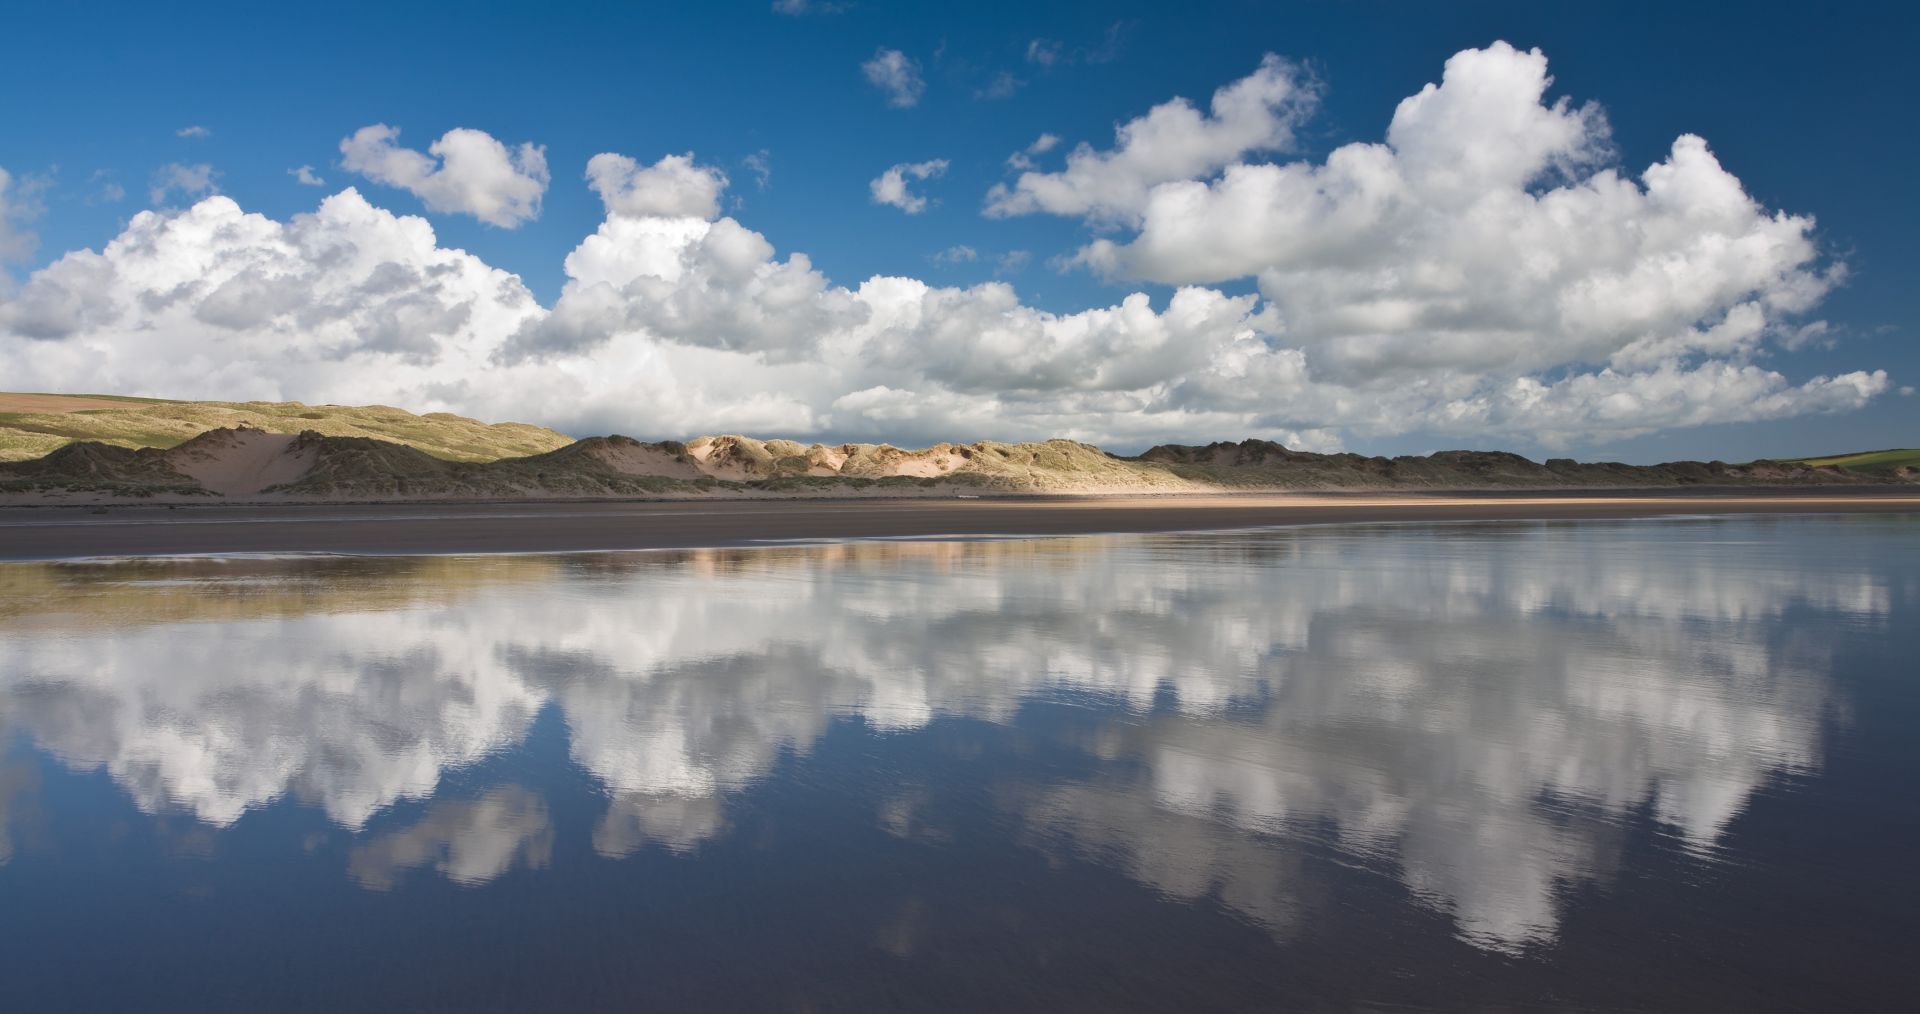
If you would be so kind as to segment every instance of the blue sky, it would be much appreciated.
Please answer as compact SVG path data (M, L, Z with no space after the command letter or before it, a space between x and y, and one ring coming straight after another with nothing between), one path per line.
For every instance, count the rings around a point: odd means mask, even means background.
M0 67L0 168L11 175L14 246L8 298L22 303L37 273L73 250L100 250L148 207L175 215L216 191L248 213L286 224L350 185L381 212L425 217L438 244L518 277L542 315L566 298L568 255L617 214L582 177L593 155L618 152L645 166L674 153L728 179L713 212L765 237L773 265L804 252L828 302L873 276L909 276L941 290L1009 282L1023 312L1069 316L1143 292L1163 312L1179 278L1288 318L1253 326L1273 350L1301 346L1318 388L1267 386L1222 394L1218 363L1137 344L1227 339L1135 336L994 371L980 364L1012 345L967 346L951 368L851 374L820 348L846 346L830 312L819 331L731 337L668 333L645 306L586 338L524 337L548 373L492 355L403 385L381 357L401 356L420 378L448 343L485 341L484 313L447 328L436 351L307 343L312 311L247 324L251 331L176 335L158 318L16 333L0 365L43 384L134 390L166 377L137 358L156 332L217 360L318 357L324 368L199 369L188 376L237 378L246 395L347 401L358 376L382 400L664 436L675 426L775 428L820 438L965 439L1064 432L1122 446L1260 435L1387 454L1469 444L1640 460L1794 454L1920 443L1920 399L1900 393L1919 378L1911 185L1920 145L1910 127L1916 17L1892 6L1753 4L1732 17L1719 5L1116 4L820 5L793 15L760 3L694 5L333 5L295 10L201 4L191 11L40 5L9 15L19 46ZM1780 374L1765 412L1740 411L1741 387L1640 428L1566 409L1537 415L1501 408L1485 420L1463 408L1525 376L1547 385L1599 370L1656 370L1575 334L1561 352L1438 360L1426 399L1367 413L1357 403L1406 390L1411 373L1326 366L1362 346L1425 363L1423 322L1400 335L1300 334L1296 286L1235 268L1197 279L1176 265L1103 271L1063 263L1092 241L1138 239L1137 209L985 214L990 188L1018 180L1007 159L1045 133L1061 139L1034 171L1055 174L1076 144L1114 150L1115 127L1179 96L1199 107L1276 53L1316 99L1277 147L1254 146L1182 178L1214 182L1234 164L1318 164L1345 144L1382 142L1400 101L1439 81L1450 57L1500 41L1543 54L1552 81L1544 100L1599 105L1609 150L1573 170L1572 181L1611 166L1630 179L1666 157L1677 136L1696 133L1761 211L1814 218L1795 269L1825 281L1810 305L1767 314L1765 334L1732 346L1682 348L1676 372L1716 363ZM341 141L376 123L399 129L392 147L421 151L455 127L541 147L547 176L534 214L509 229L347 168ZM919 212L875 202L870 184L891 166L936 160L946 168L911 184ZM883 50L896 50L922 83L908 106L862 71ZM1813 378L1885 371L1853 398L1799 390ZM149 195L168 165L211 169L210 187ZM1138 352L1147 385L1087 381L1087 371ZM936 321L924 320L881 341L897 346L951 341ZM125 359L89 377L78 350L89 343ZM999 319L953 297L953 329ZM1708 329L1750 291L1711 302L1695 324ZM626 395L604 378L628 374L650 381ZM1369 277L1405 270L1379 250ZM1550 174L1525 181L1534 195L1568 180ZM288 170L308 165L326 186L303 186ZM1351 279L1314 281L1314 301ZM206 396L213 390L145 390L141 393ZM1657 384L1633 397L1670 399Z

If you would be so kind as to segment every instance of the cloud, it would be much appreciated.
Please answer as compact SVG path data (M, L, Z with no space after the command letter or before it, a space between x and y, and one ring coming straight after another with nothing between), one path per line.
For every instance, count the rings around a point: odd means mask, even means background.
M375 182L405 190L420 198L430 210L470 215L486 223L510 229L537 218L549 178L543 147L526 142L511 150L485 132L464 128L449 130L423 153L396 145L399 129L383 124L367 126L340 142L343 167Z
M1749 364L1709 361L1689 369L1669 360L1646 372L1616 372L1610 368L1549 383L1530 377L1517 378L1485 399L1461 399L1451 404L1457 424L1477 422L1491 431L1510 433L1526 431L1548 446L1565 446L1596 430L1622 437L1709 424L1756 421L1855 409L1888 388L1885 371L1859 371L1835 377L1818 377L1796 388L1779 374Z
M228 197L212 196L179 213L140 212L102 252L72 252L32 275L12 300L0 305L0 364L38 375L61 389L79 389L86 357L95 357L99 382L118 389L180 385L200 392L229 387L248 396L277 396L295 385L345 391L374 381L383 361L420 383L435 372L473 369L465 342L475 334L504 333L538 308L517 278L486 266L471 255L438 247L426 221L376 209L350 188L323 201L318 210L283 223L245 212Z
M1313 351L1320 376L1350 380L1447 372L1516 374L1585 362L1638 371L1692 356L1747 357L1844 278L1844 265L1822 264L1809 217L1770 212L1751 199L1698 136L1685 135L1635 182L1611 167L1608 125L1597 107L1543 99L1550 82L1545 57L1500 43L1450 58L1442 80L1399 104L1383 143L1349 143L1317 163L1233 162L1213 176L1160 182L1132 206L1139 231L1128 240L1097 239L1078 258L1106 274L1182 285L1252 277L1281 319L1281 340ZM1020 208L1101 217L1102 204L1064 199L1088 192L1062 181L1076 175L1070 170L1010 194ZM1119 154L1075 154L1085 164L1109 165Z
M97 189L83 198L83 202L90 206L109 203L116 203L126 197L126 189L112 178L112 174L106 170L96 170L89 176L88 185L97 185Z
M1101 152L1084 143L1068 156L1066 169L1052 174L1025 170L1012 185L998 184L989 192L984 211L994 218L1042 212L1127 223L1137 222L1155 185L1211 173L1250 152L1287 150L1293 146L1295 129L1317 106L1319 87L1296 66L1269 54L1253 74L1216 91L1205 114L1183 98L1175 98L1116 128L1115 147ZM1009 164L1024 169L1032 163L1016 156ZM1037 154L1053 146L1047 146L1024 154Z
M27 226L44 212L39 196L48 184L46 178L32 177L17 180L4 169L0 167L0 264L24 262L30 259L38 247L38 236Z
M1011 98L1024 83L1010 71L1001 71L983 88L976 90L975 97L980 99L993 100Z
M1048 71L1057 66L1076 65L1093 65L1109 63L1119 58L1123 49L1124 37L1129 27L1128 23L1120 22L1109 26L1102 34L1099 43L1069 48L1059 41L1045 38L1033 38L1028 42L1025 52L1025 62Z
M849 5L842 2L822 2L822 0L774 0L771 9L776 13L797 17L813 14L824 15L832 15L844 12Z
M1030 251L1022 249L1008 251L1000 255L996 261L995 274L1000 277L1019 273L1025 269L1031 261L1032 255Z
M498 361L516 364L591 355L620 336L651 338L709 352L751 353L767 361L788 362L809 356L820 337L854 323L864 312L849 292L830 286L803 253L779 262L766 239L729 218L717 218L720 193L728 181L718 170L693 163L692 156L668 156L646 169L627 157L605 152L589 161L589 173L609 212L596 233L586 239L565 260L569 280L551 313L526 319L495 353Z
M682 437L716 430L838 440L1073 437L1120 448L1250 435L1321 449L1398 434L1536 448L1583 447L1666 429L1854 410L1896 387L1880 369L1796 378L1780 362L1845 268L1820 256L1808 218L1760 208L1696 138L1681 137L1669 158L1632 180L1611 169L1597 110L1543 101L1544 59L1498 46L1455 56L1441 83L1402 103L1385 142L1345 145L1318 163L1219 162L1221 151L1278 143L1294 100L1272 60L1253 78L1223 87L1209 115L1172 103L1122 129L1114 151L1076 151L1063 172L1092 182L1063 190L1085 220L1111 230L1079 252L1080 263L1168 285L1069 313L1038 309L1003 280L959 288L886 273L845 285L722 212L726 175L684 153L645 164L615 152L595 156L586 174L607 216L566 258L561 296L542 307L517 277L439 243L427 221L382 210L351 189L283 222L246 212L225 196L136 217L102 250L69 252L0 298L0 376L34 389L395 404L591 431ZM1170 171L1155 142L1170 136L1205 141L1174 160L1203 175L1144 183ZM897 207L920 202L902 165ZM1009 252L995 266L1010 275L1026 262ZM1174 130L1127 129L1150 120Z
M1101 40L1096 44L1076 50L1074 57L1076 62L1095 65L1110 63L1118 60L1124 51L1126 36L1133 23L1122 21L1110 25L1102 35Z
M420 819L405 829L381 834L354 846L346 869L351 879L371 890L392 890L400 881L405 870L431 865L458 885L475 886L491 882L519 864L531 869L543 868L549 863L555 834L545 801L521 786L503 786L476 800L440 799L431 804Z
M1042 133L1032 144L1008 157L1005 162L1009 169L1017 171L1031 170L1036 168L1035 156L1051 151L1060 143L1060 137L1050 133Z
M896 108L909 108L917 105L925 89L925 82L921 75L920 65L899 50L881 47L872 58L861 65L862 72L869 82L887 94L887 105Z
M153 175L149 191L149 200L156 205L164 204L170 194L178 192L183 197L195 197L217 191L216 179L219 173L206 163L191 164L169 163L160 167Z
M979 258L979 252L969 245L955 245L933 255L931 259L935 264L948 265L976 262Z
M757 189L764 191L770 186L772 171L769 151L764 148L748 155L742 159L742 164L753 176Z
M627 216L687 217L707 220L717 215L719 196L729 183L727 177L717 169L695 166L691 154L666 156L653 165L643 167L629 157L612 153L602 153L588 160L586 178L609 212Z
M287 173L295 178L298 183L308 186L325 186L325 180L316 174L311 165L303 165L296 168L288 169Z
M943 175L950 164L944 159L935 159L916 163L895 164L869 183L872 203L897 207L909 214L918 214L928 206L928 199L909 192L908 179L925 181Z
M190 125L176 131L176 137L191 139L205 139L212 136L212 132L209 128L199 125Z

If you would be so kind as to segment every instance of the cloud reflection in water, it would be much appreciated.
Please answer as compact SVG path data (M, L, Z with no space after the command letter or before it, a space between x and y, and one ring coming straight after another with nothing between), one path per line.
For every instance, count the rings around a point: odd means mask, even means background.
M1094 761L1092 776L1001 775L994 794L1035 849L1108 863L1176 898L1212 897L1281 934L1316 894L1288 844L1313 835L1393 874L1479 945L1506 950L1553 938L1556 885L1610 875L1624 819L1644 806L1690 847L1706 851L1768 779L1818 767L1822 721L1836 712L1829 646L1816 621L1876 622L1889 612L1890 589L1856 556L1768 533L1789 520L1626 524L1394 527L1054 540L893 543L565 557L148 561L138 563L8 565L0 577L0 721L73 770L104 769L144 812L185 811L216 829L283 797L315 807L357 836L348 873L363 886L391 888L408 869L431 867L465 885L550 862L555 833L535 790L504 784L475 799L434 798L447 773L522 743L543 708L559 709L572 759L610 798L591 843L602 856L625 856L650 844L689 855L727 829L727 798L765 777L786 753L804 756L836 718L857 717L877 733L911 733L944 716L1017 724L1022 705L1064 694L1093 703L1100 727L1074 744ZM366 831L371 818L405 800L431 800L405 829ZM897 832L921 821L907 796L875 804L876 821Z

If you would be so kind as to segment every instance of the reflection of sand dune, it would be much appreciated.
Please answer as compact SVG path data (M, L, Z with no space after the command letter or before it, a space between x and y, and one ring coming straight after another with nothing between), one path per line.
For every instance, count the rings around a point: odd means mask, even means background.
M0 631L115 630L133 625L189 622L208 623L341 612L359 613L445 604L491 586L552 582L558 565L553 558L539 556L459 557L303 557L297 558L236 556L23 563L0 565Z
M1744 521L1697 525L1392 528L1047 541L908 543L518 559L272 563L238 581L157 563L121 588L84 569L41 567L7 579L37 601L0 616L0 714L72 767L105 767L144 809L184 808L216 826L283 795L311 802L351 829L396 800L430 796L445 771L521 741L542 706L561 710L575 762L603 782L611 800L592 843L606 856L654 845L685 852L725 830L724 797L766 775L786 752L805 754L836 715L858 716L876 731L913 730L944 714L1004 721L1036 693L1066 689L1130 709L1087 743L1103 772L1087 785L1007 785L1003 794L1042 846L1120 863L1131 875L1179 897L1214 895L1279 932L1309 900L1282 843L1309 827L1397 875L1485 944L1512 947L1553 934L1555 884L1607 873L1620 815L1645 804L1696 847L1708 847L1769 776L1817 764L1819 718L1829 707L1827 647L1782 618L1884 615L1891 595L1845 523ZM363 844L354 875L374 884L421 864L476 882L542 855L545 808L518 796L485 812L438 802L415 828ZM113 625L109 601L181 597L214 617L180 624L193 606L156 605L143 625ZM1733 551L1709 539L1754 539Z

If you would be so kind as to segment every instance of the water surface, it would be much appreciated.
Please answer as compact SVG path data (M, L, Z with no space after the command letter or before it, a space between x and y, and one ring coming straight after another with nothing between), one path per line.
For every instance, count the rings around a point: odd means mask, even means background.
M685 552L433 558L204 558L0 565L0 977L10 1009L269 1008L1192 1009L1898 1009L1911 999L1920 905L1920 692L1907 636L1920 622L1920 518L1893 516L1334 527L1183 535L849 544Z

